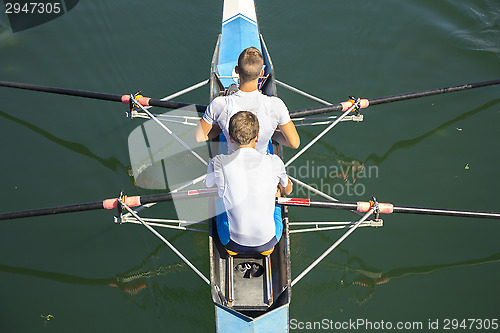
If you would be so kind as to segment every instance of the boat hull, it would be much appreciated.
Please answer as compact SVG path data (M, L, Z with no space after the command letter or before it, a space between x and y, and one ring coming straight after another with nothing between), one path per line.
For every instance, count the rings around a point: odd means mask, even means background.
M285 304L256 318L249 317L245 316L238 312L226 307L220 305L216 303L215 309L216 325L217 332L227 332L250 333L289 332L287 327L289 320L289 303Z
M272 288L272 303L265 298L267 288L265 274L251 278L234 270L239 264L254 263L265 268L265 257L259 254L255 255L238 255L233 258L232 266L228 268L229 263L228 254L218 238L216 224L216 218L211 218L209 238L210 270L212 296L215 306L216 326L218 332L288 332L289 312L289 305L291 297L291 283L288 215L287 208L282 206L283 228L283 234L270 257ZM246 48L252 46L257 48L262 52L264 59L264 79L261 87L262 93L275 97L277 93L273 65L266 46L258 28L253 0L226 0L224 4L222 30L217 41L212 61L210 79L210 96L212 100L223 93L231 84L237 82L234 71L239 54ZM234 294L234 300L229 303L228 273L231 269L234 273L232 277ZM218 140L210 142L210 151L212 156L217 155L220 146ZM273 143L275 153L281 156L283 148ZM216 215L215 204L212 208L212 216Z

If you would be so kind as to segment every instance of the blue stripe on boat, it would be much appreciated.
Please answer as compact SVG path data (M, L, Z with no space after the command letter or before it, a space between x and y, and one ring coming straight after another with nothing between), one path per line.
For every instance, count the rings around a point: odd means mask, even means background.
M237 60L241 52L245 49L252 46L258 48L262 53L260 42L258 27L256 22L241 14L239 14L230 18L223 22L219 57L219 63L217 67L220 76L232 76L234 67L237 65ZM221 78L221 82L226 89L231 84L236 82L231 78Z

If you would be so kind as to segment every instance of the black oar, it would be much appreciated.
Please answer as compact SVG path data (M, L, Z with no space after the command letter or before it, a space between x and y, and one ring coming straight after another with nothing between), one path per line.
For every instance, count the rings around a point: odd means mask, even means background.
M118 206L118 198L114 198L101 201L54 207L30 210L18 211L14 212L0 213L0 220L14 219L47 215L86 211L104 209L116 209ZM198 197L204 197L217 195L217 191L213 189L204 189L200 190L194 190L182 192L161 194L142 196L123 197L122 200L130 207L135 207L149 203L161 202Z
M500 219L500 213L475 211L470 211L434 208L413 207L405 206L397 206L387 203L378 203L380 211L380 213L405 213L412 214L435 215L447 216L466 217L479 218ZM359 202L355 203L313 200L297 198L278 198L277 203L288 206L304 206L316 208L324 208L348 210L356 210L360 212L367 212L372 206L374 202Z
M4 81L0 81L0 86L21 89L37 91L58 94L81 97L102 100L118 102L129 103L130 95L121 95L79 90L63 88L44 86L21 83ZM205 105L190 104L171 101L164 101L145 97L141 97L138 101L142 106L153 106L172 109L177 109L190 106L196 108L196 111L203 113L207 109Z
M365 100L365 104L361 107L366 107L368 106L394 102L423 97L440 94L465 90L488 86L493 85L500 84L500 78L495 80L492 80L449 87L422 91L383 97ZM314 115L327 113L335 111L345 111L347 108L349 102L344 102L335 105L292 111L290 113L291 118L299 118Z

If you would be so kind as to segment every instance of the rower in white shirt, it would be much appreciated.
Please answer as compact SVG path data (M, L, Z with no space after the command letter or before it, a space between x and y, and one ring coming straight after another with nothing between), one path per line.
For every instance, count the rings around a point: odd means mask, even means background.
M207 172L206 185L210 187L217 185L219 195L222 199L227 214L217 220L217 232L222 244L232 252L264 252L273 248L281 238L283 226L281 216L275 217L275 201L278 186L282 194L288 195L292 190L292 184L287 175L282 161L277 155L260 153L255 149L259 141L259 123L257 118L252 112L239 111L230 118L228 126L230 140L235 150L229 155L220 154L214 157L209 164Z
M292 148L298 148L300 144L300 138L290 117L288 109L282 100L277 97L264 95L258 89L258 81L263 72L263 58L261 52L255 47L246 48L240 55L235 71L239 76L239 90L230 96L221 96L214 99L207 108L196 130L196 141L201 142L217 137L222 131L228 143L228 153L232 153L235 149L229 138L229 121L232 115L241 110L249 111L257 116L259 123L259 140L254 148L260 153L265 154L271 137L279 143Z

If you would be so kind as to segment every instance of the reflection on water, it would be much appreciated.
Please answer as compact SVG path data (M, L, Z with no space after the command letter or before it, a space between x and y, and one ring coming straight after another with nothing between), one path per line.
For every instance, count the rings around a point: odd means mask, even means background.
M319 304L328 303L328 313L339 311L343 312L350 302L360 305L367 303L374 298L379 287L383 285L388 285L396 280L410 278L418 280L420 276L424 282L429 280L428 276L444 270L452 270L457 269L456 275L459 268L465 268L482 265L497 264L500 262L500 253L495 253L486 257L449 263L402 267L392 269L385 271L372 267L368 264L360 257L353 257L349 256L349 251L342 249L337 249L337 251L346 256L346 262L336 262L325 260L320 264L322 273L326 277L319 282L314 283L313 286L307 286L307 301L313 300ZM460 270L464 275L466 271ZM301 286L295 286L296 290Z
M147 280L159 276L174 275L168 278L175 278L175 273L183 272L189 269L184 263L175 263L164 266L156 266L153 261L158 260L163 249L167 249L165 244L161 244L152 252L139 264L129 269L125 272L112 277L102 278L90 278L74 275L13 266L4 265L0 265L0 271L8 273L32 277L36 279L48 280L68 284L94 286L108 286L118 288L130 296L139 296L140 292L148 288Z
M154 293L154 299L172 302L173 293L178 295L174 298L184 298L185 294L179 294L175 288L169 288L167 280L176 280L176 274L190 270L185 264L180 262L164 266L155 265L154 262L164 255L171 255L170 251L165 254L166 245L162 244L156 247L141 263L132 267L125 272L112 277L102 278L90 278L67 274L6 265L0 265L0 272L28 276L35 279L48 280L66 284L94 286L108 286L118 288L128 295L130 300L135 304L142 307L144 303L140 298L151 294L142 294L147 288L151 287L150 293ZM331 280L321 285L317 285L314 289L318 291L325 288L342 291L343 297L337 297L336 302L340 308L352 300L359 304L367 302L374 296L377 286L387 284L396 279L401 279L424 275L428 275L442 270L460 268L496 263L500 262L500 253L495 253L486 257L449 263L403 267L392 269L388 271L383 271L368 265L359 257L350 257L348 251L341 249L337 250L347 257L347 263L340 263L328 261L324 261L320 264L329 276L340 277L339 280ZM160 284L157 280L148 284L148 280L159 276L165 277ZM311 298L319 295L310 294ZM189 285L184 287L189 290ZM206 255L200 255L197 259Z
M35 125L0 110L0 116L8 120L23 126L28 129L40 135L48 140L52 142L68 149L74 152L91 158L95 160L107 168L114 171L119 170L128 170L128 167L124 166L120 161L115 158L110 158L106 159L98 156L91 151L87 147L80 143L73 142L62 139L50 133Z
M471 111L465 113L440 125L434 129L418 137L411 139L398 141L384 154L381 157L375 154L371 154L365 161L366 162L371 161L377 165L379 165L385 160L393 153L399 150L404 150L409 149L417 145L423 141L427 138L455 124L466 119L482 112L500 103L500 99L496 99L492 101Z

